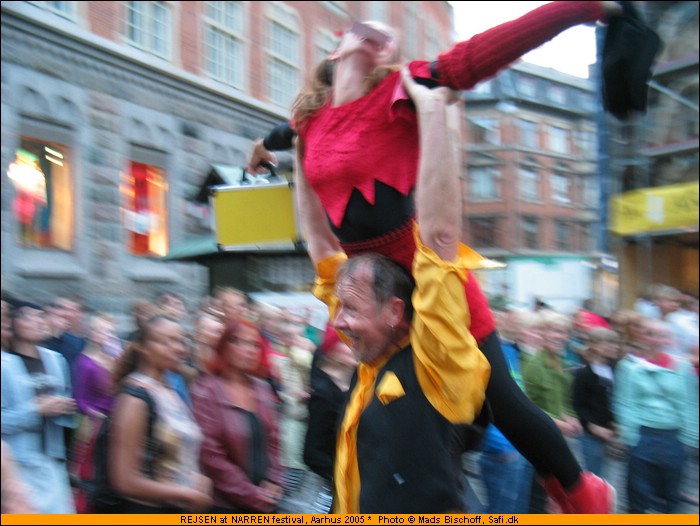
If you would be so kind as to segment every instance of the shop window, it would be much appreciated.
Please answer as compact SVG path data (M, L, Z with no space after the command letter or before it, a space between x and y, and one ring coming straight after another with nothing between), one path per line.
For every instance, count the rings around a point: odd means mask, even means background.
M167 227L167 183L164 170L156 166L138 162L130 161L127 174L123 174L121 186L123 221L128 234L127 240L130 252L135 255L142 256L165 256L168 250Z
M25 247L52 248L70 251L73 247L74 224L73 203L73 186L70 162L70 149L60 144L23 137L17 150L13 161L8 168L8 177L14 186L13 215L19 227L19 243Z

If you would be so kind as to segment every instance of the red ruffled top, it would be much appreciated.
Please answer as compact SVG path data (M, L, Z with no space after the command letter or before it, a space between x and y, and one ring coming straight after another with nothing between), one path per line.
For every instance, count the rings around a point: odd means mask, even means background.
M332 224L337 228L341 225L353 190L357 189L368 203L375 205L375 181L380 181L407 196L416 186L419 156L419 138L416 113L402 85L399 72L390 73L371 93L337 108L328 103L303 123L298 131L305 144L304 169L309 183L318 196ZM440 55L434 67L438 78L433 78L430 65L427 61L416 61L408 64L413 77L431 78L446 86L456 89L469 89L569 27L586 22L594 22L604 16L601 2L568 1L549 3L515 20L499 25L456 45L450 50ZM495 324L486 300L476 280L470 274L466 289L471 315L471 331L478 340L494 330ZM400 244L400 254L386 254L409 268L414 248L411 235L376 232L377 237L385 236L389 242L383 247L372 247L374 251L386 253L390 245Z

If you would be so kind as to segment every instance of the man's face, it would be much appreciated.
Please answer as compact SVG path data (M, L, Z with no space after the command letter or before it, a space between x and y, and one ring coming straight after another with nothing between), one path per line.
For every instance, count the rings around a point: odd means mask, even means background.
M68 328L74 328L79 325L82 314L81 307L77 302L64 298L60 298L55 301L55 309L57 313L65 318L68 324Z
M62 334L70 329L70 321L64 314L64 309L52 307L47 307L45 315L46 320L52 333L57 336Z
M343 332L348 339L351 349L358 360L365 363L372 364L384 355L392 343L392 336L393 330L389 322L388 309L378 304L372 285L372 274L370 269L366 267L361 267L352 274L346 275L338 282L336 293L339 303L333 324L336 329Z

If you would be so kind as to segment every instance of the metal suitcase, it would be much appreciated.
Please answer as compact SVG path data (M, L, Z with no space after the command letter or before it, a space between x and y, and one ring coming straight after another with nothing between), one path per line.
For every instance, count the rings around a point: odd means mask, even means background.
M293 184L277 176L273 169L270 178L251 176L242 169L241 184L217 185L209 188L209 200L212 212L213 227L219 251L282 250L291 250L296 248L300 242L299 226L294 203Z

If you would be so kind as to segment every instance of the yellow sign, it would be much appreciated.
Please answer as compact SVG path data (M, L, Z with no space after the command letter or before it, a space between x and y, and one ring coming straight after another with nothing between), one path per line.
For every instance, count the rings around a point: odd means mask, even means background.
M613 233L624 236L657 231L697 229L699 220L699 182L692 182L632 191L613 197L611 201L611 217L610 228Z

